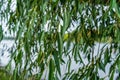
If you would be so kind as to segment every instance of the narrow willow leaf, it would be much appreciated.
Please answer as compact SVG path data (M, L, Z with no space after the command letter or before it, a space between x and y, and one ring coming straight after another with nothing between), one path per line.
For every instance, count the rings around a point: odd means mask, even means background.
M44 39L45 33L43 30L40 34L39 42L40 42Z
M117 27L116 33L117 41L120 42L120 34L119 36L120 32L120 29L118 28Z
M70 72L71 66L71 59L69 55L67 56L69 57L68 64L68 74Z
M64 34L69 25L70 21L70 16L71 18L70 13L70 12L65 11L64 16L63 24L62 29L62 38Z
M45 69L43 62L40 66L41 70L40 74L38 74L38 79L41 79L44 72L44 68Z
M20 29L17 31L17 33L16 40L20 39L22 35L24 27L22 26L18 28Z
M102 61L99 63L99 68L103 71L105 72L105 66Z
M79 54L79 46L80 45L76 44L75 49L74 58L76 62L79 60L77 59Z
M99 75L98 77L96 72L95 76L95 80L100 80L99 77Z
M0 27L0 42L3 38L3 32L1 24Z
M118 70L120 73L120 60L118 60L117 63Z
M91 79L91 75L93 71L93 68L92 68L88 70L87 73L86 77L88 78L89 76Z
M59 79L56 73L55 75L55 80L59 80Z
M38 65L42 63L41 62L43 57L44 56L42 51L40 49L38 56L38 58L36 60L38 64Z
M44 2L42 6L43 11L44 13L47 5L47 2L48 1Z
M112 9L115 9L115 11L118 17L120 18L120 13L119 8L117 4L116 0L111 0L111 4L110 4Z
M53 0L51 1L56 2L58 0Z
M110 60L110 53L108 49L109 48L107 48L104 55L104 63L106 66L108 62L109 64Z
M111 74L114 69L114 64L110 66L110 69L109 74Z
M78 55L78 56L82 64L83 63L84 65L84 62L79 52Z
M72 77L71 75L70 80L79 80L77 78L77 74L72 74Z
M110 80L114 80L114 74L115 70L114 69L111 73L110 78Z
M70 46L71 42L71 38L69 39L68 39L66 47L66 51L68 51L69 50L71 45Z
M58 56L59 56L57 52L58 51L54 51L53 55L55 62L57 70L60 76L61 76L61 72L60 65L60 60Z
M13 80L16 80L17 78L17 68L15 68L13 76Z
M84 53L86 53L88 46L89 45L85 44L83 50Z
M58 50L60 57L61 57L63 49L63 40L61 35L58 31Z
M61 63L64 63L65 65L65 62L62 58L60 59Z
M17 60L19 64L22 60L23 54L21 50L20 50L17 56Z
M49 65L49 76L48 80L53 80L54 76L54 71L55 69L54 62L51 57Z
M30 44L28 43L27 38L25 38L24 43L24 47L25 53L29 53L26 55L30 56L30 52L31 52L30 48Z

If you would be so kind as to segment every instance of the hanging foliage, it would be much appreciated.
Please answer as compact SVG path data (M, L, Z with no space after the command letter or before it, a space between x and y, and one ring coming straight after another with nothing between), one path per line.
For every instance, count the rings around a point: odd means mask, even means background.
M7 80L39 80L43 79L48 80L87 80L91 79L96 80L110 79L113 80L117 69L120 74L120 59L119 61L120 53L120 34L119 36L120 30L120 9L119 5L120 1L118 0L14 0L1 0L0 3L0 42L3 37L3 31L5 31L1 28L5 25L8 30L9 34L14 35L15 39L15 44L16 46L11 53L11 59L6 67L5 71L0 71L0 76L1 76L3 72L5 76L0 77L2 80L7 78ZM109 70L109 74L101 78L98 71L100 70L106 73L106 68L107 64L111 64ZM71 65L73 61L80 66L76 69L72 69ZM11 73L11 66L13 60L15 63L15 68ZM63 72L63 65L67 66L65 71ZM95 52L97 43L99 48ZM105 46L101 46L102 43ZM8 74L6 70L10 73Z

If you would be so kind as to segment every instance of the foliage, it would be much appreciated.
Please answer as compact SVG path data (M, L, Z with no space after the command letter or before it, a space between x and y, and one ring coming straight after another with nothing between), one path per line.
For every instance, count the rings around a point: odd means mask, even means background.
M101 78L99 75L98 70L105 72L105 68L108 63L111 63L109 74L107 76L110 80L114 80L113 79L117 69L120 73L120 63L119 59L120 55L120 47L119 43L120 39L120 14L118 2L115 0L86 0L18 0L14 1L10 0L1 0L0 7L0 13L1 19L0 17L1 22L5 20L9 33L15 35L15 49L11 53L11 59L9 63L6 67L6 70L11 71L11 62L14 61L15 63L15 69L10 74L7 80L38 80L43 79L56 80L60 79L67 80L80 80L84 79L86 80L90 79L95 80L104 79L107 77ZM71 63L72 59L77 63L75 64L81 64L77 71L71 69ZM104 41L104 45L102 48L98 47L98 52L94 53L96 42L100 45ZM61 65L66 65L67 70L65 74L62 74ZM0 29L0 33L3 33L2 29L3 23L1 23ZM113 48L116 52L113 58ZM0 34L0 40L4 36ZM63 58L65 57L70 60L67 61ZM15 8L15 10L12 9L13 5ZM85 59L86 59L88 63L85 63ZM35 69L37 73L33 73ZM7 74L3 71L3 75ZM71 30L71 27L74 28L74 30ZM6 5L5 9L2 7ZM86 57L82 57L83 54ZM1 76L1 71L0 74Z

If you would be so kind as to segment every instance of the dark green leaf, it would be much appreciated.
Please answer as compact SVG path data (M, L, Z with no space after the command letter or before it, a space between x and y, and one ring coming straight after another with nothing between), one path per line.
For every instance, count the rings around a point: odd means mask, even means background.
M104 65L106 65L110 60L110 55L108 54L110 54L108 50L108 48L107 48L104 54Z
M1 24L0 27L0 42L3 38L3 32Z
M58 56L59 56L57 51L54 51L53 55L55 62L57 70L60 76L61 76L61 72L60 65L60 60Z
M49 76L48 80L53 80L54 78L54 71L55 69L54 62L51 58L50 60L49 65Z
M63 49L63 40L61 35L58 31L58 51L61 59L61 57Z
M102 61L99 63L99 68L103 71L105 72L105 66Z
M114 74L115 70L114 69L111 73L110 78L110 80L114 80Z

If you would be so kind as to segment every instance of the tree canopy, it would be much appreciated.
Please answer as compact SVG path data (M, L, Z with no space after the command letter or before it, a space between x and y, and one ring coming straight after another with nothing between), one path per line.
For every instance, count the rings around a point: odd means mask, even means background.
M11 49L11 59L8 64L5 68L0 70L0 79L13 80L39 80L43 79L52 80L103 80L107 78L113 80L116 72L120 73L120 35L120 9L119 5L120 1L118 0L14 0L0 0L0 41L4 38L6 33L11 34L15 39L15 47ZM107 64L111 64L109 70L109 74L106 76L101 78L98 71L101 70L106 73L105 67L106 68ZM77 65L78 63L80 67L76 70L71 70L71 63L73 59ZM66 65L66 72L64 75L62 72L62 65ZM13 60L15 67L11 72L11 66ZM95 50L96 43L99 44L97 53ZM7 32L4 32L4 27L7 27ZM101 49L99 45L103 43L104 45Z

